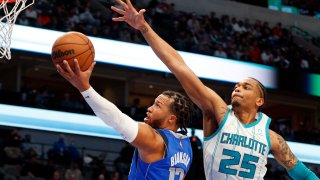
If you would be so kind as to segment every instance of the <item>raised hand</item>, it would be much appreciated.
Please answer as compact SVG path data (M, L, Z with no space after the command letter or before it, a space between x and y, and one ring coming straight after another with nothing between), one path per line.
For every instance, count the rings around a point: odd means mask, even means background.
M121 0L116 0L117 3L122 6L123 9L120 9L114 6L111 6L111 9L116 12L124 16L120 17L112 18L113 21L124 21L128 23L129 25L138 30L142 30L141 29L146 22L143 15L146 10L144 9L142 9L138 12L133 6L130 1L131 0L126 0L126 3Z
M74 60L74 68L73 66L74 72L65 59L62 64L63 68L58 64L56 64L56 66L58 73L62 76L68 81L81 92L86 90L90 88L90 84L89 82L95 63L94 61L89 68L85 72L81 71L77 60L75 58Z

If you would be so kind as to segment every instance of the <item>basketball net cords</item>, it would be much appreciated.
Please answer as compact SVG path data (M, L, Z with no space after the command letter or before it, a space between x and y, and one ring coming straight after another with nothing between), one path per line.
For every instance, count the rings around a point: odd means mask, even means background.
M13 2L14 5L10 11L8 10L7 5L7 4L9 0L4 0L4 1L0 3L0 8L3 12L0 13L4 13L4 16L0 18L0 44L1 42L0 51L0 58L1 60L4 56L5 57L9 60L11 59L11 53L10 49L11 43L11 37L13 29L13 27L16 21L17 17L20 13L22 11L33 4L35 0L32 0L30 4L26 5L27 0L16 0L16 2Z

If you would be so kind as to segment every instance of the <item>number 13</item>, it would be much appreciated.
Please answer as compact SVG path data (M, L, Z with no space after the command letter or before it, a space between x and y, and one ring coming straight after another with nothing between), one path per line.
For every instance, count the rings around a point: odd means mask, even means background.
M169 180L174 180L176 175L179 175L179 180L182 180L184 177L184 170L181 168L174 168L172 167L168 170L170 171Z

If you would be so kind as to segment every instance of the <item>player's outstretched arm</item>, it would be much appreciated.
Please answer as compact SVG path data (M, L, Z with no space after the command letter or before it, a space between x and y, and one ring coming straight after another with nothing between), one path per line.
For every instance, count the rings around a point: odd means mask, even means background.
M227 106L220 96L210 89L206 87L194 73L186 64L178 52L160 37L156 34L145 20L143 15L146 9L143 9L138 12L131 4L130 0L126 0L126 3L120 0L116 0L123 9L112 6L111 9L123 16L119 17L113 18L113 21L125 21L134 28L141 32L148 43L152 48L155 53L159 58L174 74L180 82L184 89L188 95L197 106L202 109L205 118L204 119L205 136L210 135L214 132L205 133L211 131L210 127L216 127L222 120L224 116L227 111ZM209 127L209 130L205 129Z
M278 134L271 130L269 132L271 144L271 152L275 158L287 171L291 178L299 180L318 180L319 178L309 169L300 161L295 157L285 140Z
M95 63L93 63L87 71L82 72L76 59L75 61L73 71L70 67L66 60L63 63L63 69L60 65L56 65L57 70L61 76L62 76L81 92L81 93L96 115L105 123L113 128L128 142L134 145L139 151L141 158L146 162L152 162L156 158L161 159L161 155L164 150L164 145L163 140L160 135L157 134L155 130L148 125L142 123L140 124L131 119L130 117L123 113L112 103L103 97L98 94L90 85L89 80L93 70ZM145 154L150 155L146 156Z

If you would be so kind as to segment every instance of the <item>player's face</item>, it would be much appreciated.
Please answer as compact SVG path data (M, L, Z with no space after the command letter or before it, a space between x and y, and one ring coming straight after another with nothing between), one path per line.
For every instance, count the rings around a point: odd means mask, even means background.
M145 123L149 124L151 127L156 128L163 128L163 125L165 122L172 114L169 109L172 100L166 96L161 94L155 100L153 105L149 107L147 113L147 117L144 118Z
M235 85L234 90L232 93L231 99L231 103L232 107L243 107L254 108L257 106L261 106L263 103L263 98L261 98L261 93L259 87L258 82L252 79L248 78L239 82Z

